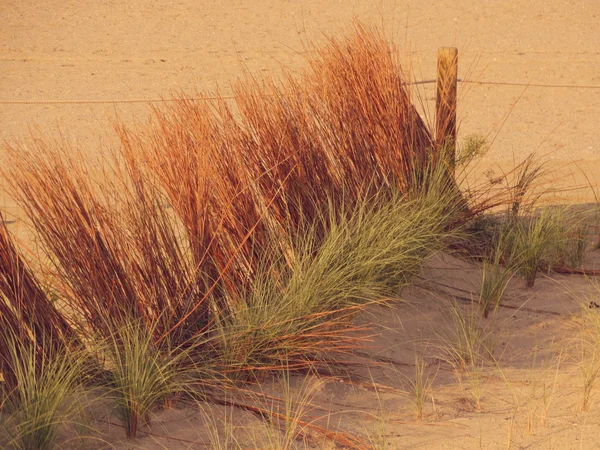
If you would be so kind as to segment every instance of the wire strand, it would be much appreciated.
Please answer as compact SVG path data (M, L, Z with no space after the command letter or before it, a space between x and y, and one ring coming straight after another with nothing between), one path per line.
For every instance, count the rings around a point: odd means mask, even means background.
M105 100L13 100L0 100L0 105L37 105L86 104L117 104L140 103L149 103L170 102L177 101L177 98L156 98L152 99L127 99ZM462 79L456 80L461 83L484 85L511 86L549 88L589 89L600 89L600 85L580 85L558 84L531 83L521 82L493 81L485 81ZM235 100L234 96L222 96L218 97L194 97L189 100L200 101ZM438 81L434 79L421 80L405 83L405 85L418 85L433 84Z
M531 87L554 88L560 88L583 89L600 89L600 85L579 85L557 84L532 83L522 82L487 81L466 80L459 79L458 81L464 83L484 85L512 86Z

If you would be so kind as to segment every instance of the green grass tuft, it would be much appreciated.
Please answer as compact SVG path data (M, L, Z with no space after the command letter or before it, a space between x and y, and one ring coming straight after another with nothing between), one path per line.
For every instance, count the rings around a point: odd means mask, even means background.
M113 334L101 342L98 354L106 357L106 382L109 389L108 396L114 401L115 411L124 426L127 438L135 438L140 427L149 422L152 408L167 400L175 394L184 392L186 388L183 378L184 371L182 367L186 361L189 350L159 348L154 342L152 330L139 323L133 322L115 330Z
M1 337L9 350L10 359L8 363L17 383L14 389L3 393L4 400L2 415L8 418L3 424L13 438L8 444L22 450L49 450L57 447L59 433L64 426L75 421L77 412L81 410L81 405L77 403L77 396L84 381L87 357L79 351L52 352L40 358L36 346L27 341L20 340L11 332L4 331Z

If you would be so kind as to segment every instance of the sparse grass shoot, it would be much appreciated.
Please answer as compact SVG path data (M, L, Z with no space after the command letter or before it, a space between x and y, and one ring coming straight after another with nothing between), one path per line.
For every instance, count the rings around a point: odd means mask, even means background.
M450 320L450 328L446 333L438 334L441 341L441 348L445 360L462 371L466 370L474 364L478 365L480 361L492 359L495 347L494 320L482 324L481 316L476 305L461 305L454 299L447 309Z
M482 278L479 296L479 304L483 317L487 319L490 313L495 313L507 287L514 274L514 257L505 251L504 237L501 235L497 237L497 241L492 250L492 254L488 258L484 259L482 270Z
M423 414L423 408L426 403L428 398L430 398L432 386L436 375L429 372L423 357L417 354L415 357L415 372L414 380L409 381L412 389L413 399L415 406L415 417L417 421L421 421Z
M600 372L600 316L595 309L590 309L586 303L582 308L581 334L577 342L580 353L580 369L582 385L582 395L581 410L586 411L590 408L593 391L597 383ZM596 293L600 293L600 287L597 281L591 281Z

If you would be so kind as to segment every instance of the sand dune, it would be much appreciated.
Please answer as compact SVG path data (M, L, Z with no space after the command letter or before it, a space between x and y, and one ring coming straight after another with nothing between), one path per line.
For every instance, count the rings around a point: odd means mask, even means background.
M423 2L396 0L374 2L366 0L179 0L170 2L151 0L102 0L91 2L71 0L3 0L0 6L0 140L26 139L33 128L47 136L58 136L59 130L91 160L116 141L111 129L116 114L125 121L144 120L149 111L146 103L93 103L98 101L158 99L179 91L209 93L218 86L224 94L244 70L255 76L276 76L282 66L295 70L304 67L308 41L315 44L348 28L354 19L382 24L390 38L396 42L416 79L434 79L438 46L457 46L460 53L459 78L471 80L578 86L586 88L461 84L459 104L460 137L475 133L489 136L492 146L475 173L507 170L534 150L545 156L565 187L600 183L600 87L600 63L600 1L527 0L515 1L432 0ZM572 335L572 315L581 306L562 290L566 278L544 279L524 300L522 280L514 280L508 300L519 309L526 299L529 310L501 310L508 365L503 372L484 373L483 414L474 407L471 386L459 384L449 368L443 366L436 378L435 400L427 404L423 423L415 423L409 400L334 386L319 393L320 406L343 400L343 408L366 409L373 418L382 400L386 410L388 448L506 448L510 438L516 448L598 448L597 407L586 415L579 411L578 369L571 360L556 377L556 359L547 359L544 367L531 367L531 357L538 347ZM383 355L409 365L414 361L412 347L395 347L389 342L423 331L424 342L431 337L432 323L439 319L440 311L424 300L425 294L416 288L405 296L412 304L393 305L392 310L414 326L397 334L382 334L379 344L391 350ZM206 438L189 411L166 411L159 434L172 434L188 442L161 440L147 435L136 448L195 448L189 441ZM547 425L541 425L542 402L539 391L541 385L554 389ZM464 291L472 291L480 275L476 266L466 265L461 273ZM424 113L431 121L435 86L424 85L418 91L425 104ZM402 328L388 312L374 311L383 329ZM590 201L594 196L589 189L569 191L568 201ZM453 274L433 270L429 278L458 286ZM372 428L378 424L357 419L357 415L343 424L362 433L365 423ZM0 208L16 216L16 206L4 193L0 193ZM117 439L123 432L106 426L107 437ZM570 281L570 290L583 288L583 280ZM559 355L562 347L557 343L544 347ZM389 372L376 374L380 383L389 382ZM589 267L596 267L597 251L590 258ZM460 265L454 261L442 261L443 267Z

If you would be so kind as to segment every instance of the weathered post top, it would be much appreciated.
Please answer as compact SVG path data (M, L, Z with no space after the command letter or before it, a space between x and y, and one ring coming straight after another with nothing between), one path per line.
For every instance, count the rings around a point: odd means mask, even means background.
M444 152L444 156L447 160L451 171L454 170L455 161L457 125L456 126L458 66L458 49L453 47L443 47L438 49L437 66L437 85L436 108L436 137L435 135L436 149L439 151Z

